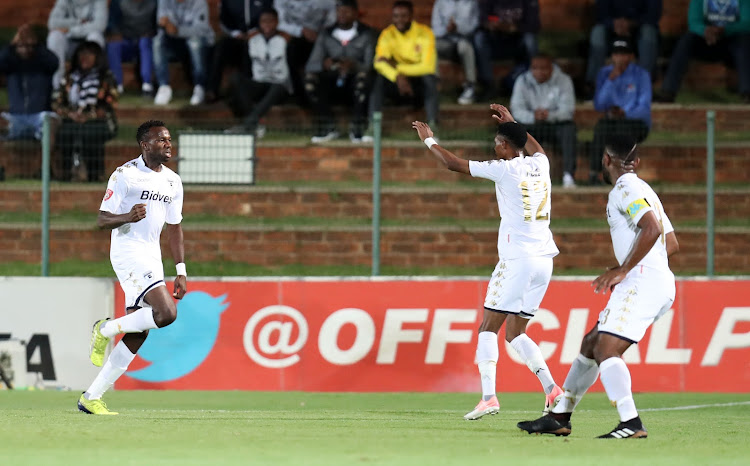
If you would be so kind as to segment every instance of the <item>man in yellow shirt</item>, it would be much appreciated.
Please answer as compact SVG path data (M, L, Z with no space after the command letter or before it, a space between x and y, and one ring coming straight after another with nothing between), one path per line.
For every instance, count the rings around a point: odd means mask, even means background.
M375 54L374 67L377 72L370 99L370 113L381 110L386 95L395 97L400 101L408 100L413 101L419 96L423 96L427 120L433 124L437 123L439 100L436 75L437 59L434 34L429 26L413 21L413 5L411 1L398 0L394 2L392 13L392 24L382 31L378 39Z

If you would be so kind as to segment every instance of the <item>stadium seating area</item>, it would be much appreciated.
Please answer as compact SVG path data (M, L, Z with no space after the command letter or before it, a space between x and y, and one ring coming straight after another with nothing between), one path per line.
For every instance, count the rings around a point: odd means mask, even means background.
M189 261L228 260L271 266L294 263L312 265L369 264L372 245L369 223L372 210L372 147L339 142L316 147L308 144L309 134L278 131L277 137L267 138L258 145L254 186L187 186L185 209L186 247ZM750 120L750 105L716 104L708 96L705 101L688 104L653 104L653 132L642 148L642 176L654 184L677 229L682 248L673 268L678 273L700 273L705 269L706 155L705 132L707 110L715 110L717 132L716 167L717 271L723 273L750 273L750 191L748 187L750 151L746 122ZM382 263L403 268L492 267L496 261L497 209L491 184L462 177L440 168L410 132L409 122L422 116L421 112L386 109L382 161L383 199ZM555 263L556 270L598 270L614 262L604 212L608 187L584 187L568 190L555 187L552 227L561 254ZM68 213L92 212L91 222L54 222L51 237L51 260L103 260L108 256L109 234L92 229L104 185L54 184L51 211L62 218ZM38 183L0 183L0 211L8 220L0 222L0 263L11 261L35 262L41 258L39 224L12 222L14 213L40 212L41 198ZM579 47L591 22L591 0L540 0L544 35L565 37L570 45L559 64L575 78L582 74L586 61ZM441 142L462 157L489 157L492 125L486 103L467 106L444 104L441 108ZM180 128L198 128L210 121L213 125L230 120L231 114L222 104L188 107L184 98L158 109L126 98L117 110L122 134L132 133L141 120L157 118ZM734 84L734 72L720 64L693 64L683 86L704 97ZM27 0L22 11L16 1L0 3L0 27L11 28L28 21L45 24L52 0ZM310 116L294 105L272 109L265 123L270 128L310 128ZM684 29L688 0L665 2L661 29L667 43ZM21 156L8 142L0 148L0 165L6 166L6 177L35 175L39 170L39 161L20 160ZM132 135L107 143L106 173L137 154ZM388 23L390 2L360 0L365 21L380 28ZM597 116L590 103L578 103L575 116L583 148L588 141ZM446 96L463 82L459 65L440 62L441 90ZM415 0L417 20L428 22L431 0ZM577 179L586 180L589 163L582 148L579 152ZM191 222L190 217L227 217L227 223ZM175 84L178 95L189 96L190 85L185 81ZM561 167L553 152L553 179L559 182ZM126 67L126 88L135 77L133 67ZM213 12L219 0L209 0ZM508 64L496 63L499 73Z

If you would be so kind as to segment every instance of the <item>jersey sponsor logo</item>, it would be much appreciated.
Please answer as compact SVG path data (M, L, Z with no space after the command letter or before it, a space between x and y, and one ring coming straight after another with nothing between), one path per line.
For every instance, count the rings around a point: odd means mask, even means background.
M173 199L172 197L165 194L162 194L157 191L153 192L149 190L143 190L140 199L143 200L149 200L162 201L166 203L171 203Z
M103 201L107 201L108 200L112 197L113 193L113 190L109 189L107 189L103 198Z
M641 209L645 208L650 207L647 201L643 198L634 201L628 205L627 209L626 209L631 218L634 218Z

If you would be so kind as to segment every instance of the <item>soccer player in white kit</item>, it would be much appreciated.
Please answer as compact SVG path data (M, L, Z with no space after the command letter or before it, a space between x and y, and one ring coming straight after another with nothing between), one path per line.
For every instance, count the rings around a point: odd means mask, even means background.
M168 326L176 319L177 310L173 298L181 299L186 292L186 268L184 262L183 232L180 224L182 219L183 187L179 176L164 165L172 157L172 142L170 133L163 122L154 120L143 123L137 130L136 137L142 152L140 156L116 169L110 177L97 220L100 229L112 229L110 256L112 265L125 294L126 315L115 320L105 319L95 322L92 334L90 359L95 366L102 366L105 350L110 339L119 334L126 334L113 349L102 369L91 385L78 400L78 410L89 414L108 415L119 414L109 410L101 399L102 395L125 372L148 335L148 330ZM161 258L160 235L165 223L171 252L176 265L176 277L172 295L166 288Z
M667 261L679 248L674 230L659 198L649 185L634 173L640 163L633 140L623 137L611 137L607 143L603 159L604 180L615 185L609 194L607 213L615 256L619 265L610 269L592 282L596 292L611 290L611 295L606 307L600 314L596 325L583 339L581 353L573 363L564 384L564 396L550 413L536 420L519 422L518 427L530 433L544 433L567 436L571 431L570 419L573 411L585 393L600 375L606 393L618 410L620 422L612 431L597 438L646 438L647 434L635 406L631 389L631 376L622 356L629 346L640 341L651 324L669 310L675 298L675 279Z
M430 150L450 170L494 181L501 219L498 238L499 259L489 283L485 300L483 320L479 328L476 355L482 390L482 398L474 409L463 417L469 421L499 412L499 404L496 394L496 366L499 354L497 333L507 319L505 338L540 381L546 395L544 412L548 411L562 395L562 389L556 385L539 348L525 333L527 324L537 311L551 279L554 257L559 253L550 230L550 167L548 159L539 143L518 124L504 105L491 104L491 109L498 113L492 117L499 123L494 149L497 159L486 161L471 161L460 158L436 144L429 126L421 122L414 122L413 126ZM531 156L523 156L524 148Z

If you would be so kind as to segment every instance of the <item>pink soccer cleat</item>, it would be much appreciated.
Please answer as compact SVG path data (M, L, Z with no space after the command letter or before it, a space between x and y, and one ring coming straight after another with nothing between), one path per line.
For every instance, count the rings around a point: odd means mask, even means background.
M564 390L557 385L556 384L550 394L546 395L545 406L543 412L544 415L548 414L558 403L564 394Z
M500 406L497 397L493 396L490 400L485 401L481 400L474 409L474 410L464 415L464 420L476 420L488 414L494 415L498 413Z

